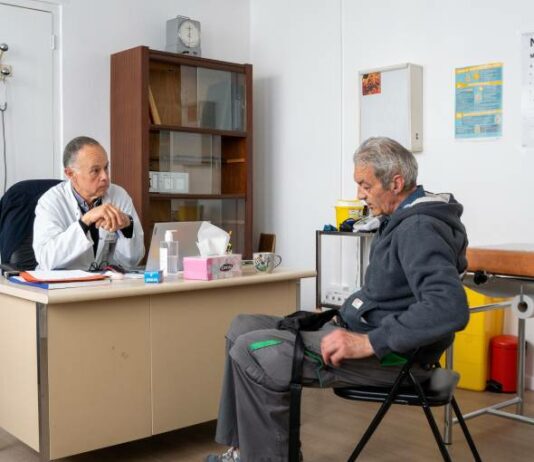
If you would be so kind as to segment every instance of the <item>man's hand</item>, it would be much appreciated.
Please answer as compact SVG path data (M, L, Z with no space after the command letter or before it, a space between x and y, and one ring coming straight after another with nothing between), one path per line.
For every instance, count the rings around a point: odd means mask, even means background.
M331 364L338 368L344 359L356 359L365 358L373 355L374 351L370 343L367 335L351 332L344 329L337 329L324 337L321 342L321 353L325 364Z
M102 228L109 232L114 232L130 225L130 218L119 209L112 204L106 203L92 209L82 216L81 219L87 226L91 226L94 223L97 228Z

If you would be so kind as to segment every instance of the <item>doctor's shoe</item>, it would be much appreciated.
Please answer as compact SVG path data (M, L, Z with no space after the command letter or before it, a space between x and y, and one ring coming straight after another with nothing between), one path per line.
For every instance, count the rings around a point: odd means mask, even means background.
M230 449L221 455L215 455L213 454L208 456L205 460L205 462L241 462L240 454L239 449L231 447Z

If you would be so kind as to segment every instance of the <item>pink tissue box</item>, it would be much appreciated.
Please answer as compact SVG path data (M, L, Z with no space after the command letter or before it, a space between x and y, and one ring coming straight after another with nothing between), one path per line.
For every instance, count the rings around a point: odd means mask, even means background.
M183 262L184 271L183 275L184 279L207 280L223 279L241 275L241 254L231 254L229 255L203 257L184 257Z

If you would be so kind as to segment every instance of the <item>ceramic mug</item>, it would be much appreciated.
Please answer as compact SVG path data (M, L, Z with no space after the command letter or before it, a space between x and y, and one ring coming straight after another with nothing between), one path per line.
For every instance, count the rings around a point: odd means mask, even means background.
M277 267L281 264L282 260L281 256L271 252L258 252L253 254L254 265L257 272L270 273Z

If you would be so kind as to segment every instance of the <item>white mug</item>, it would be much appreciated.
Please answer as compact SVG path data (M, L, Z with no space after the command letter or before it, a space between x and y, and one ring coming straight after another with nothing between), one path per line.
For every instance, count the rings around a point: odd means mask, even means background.
M258 252L253 254L254 265L257 272L270 273L277 267L281 264L282 260L281 256L271 252Z

